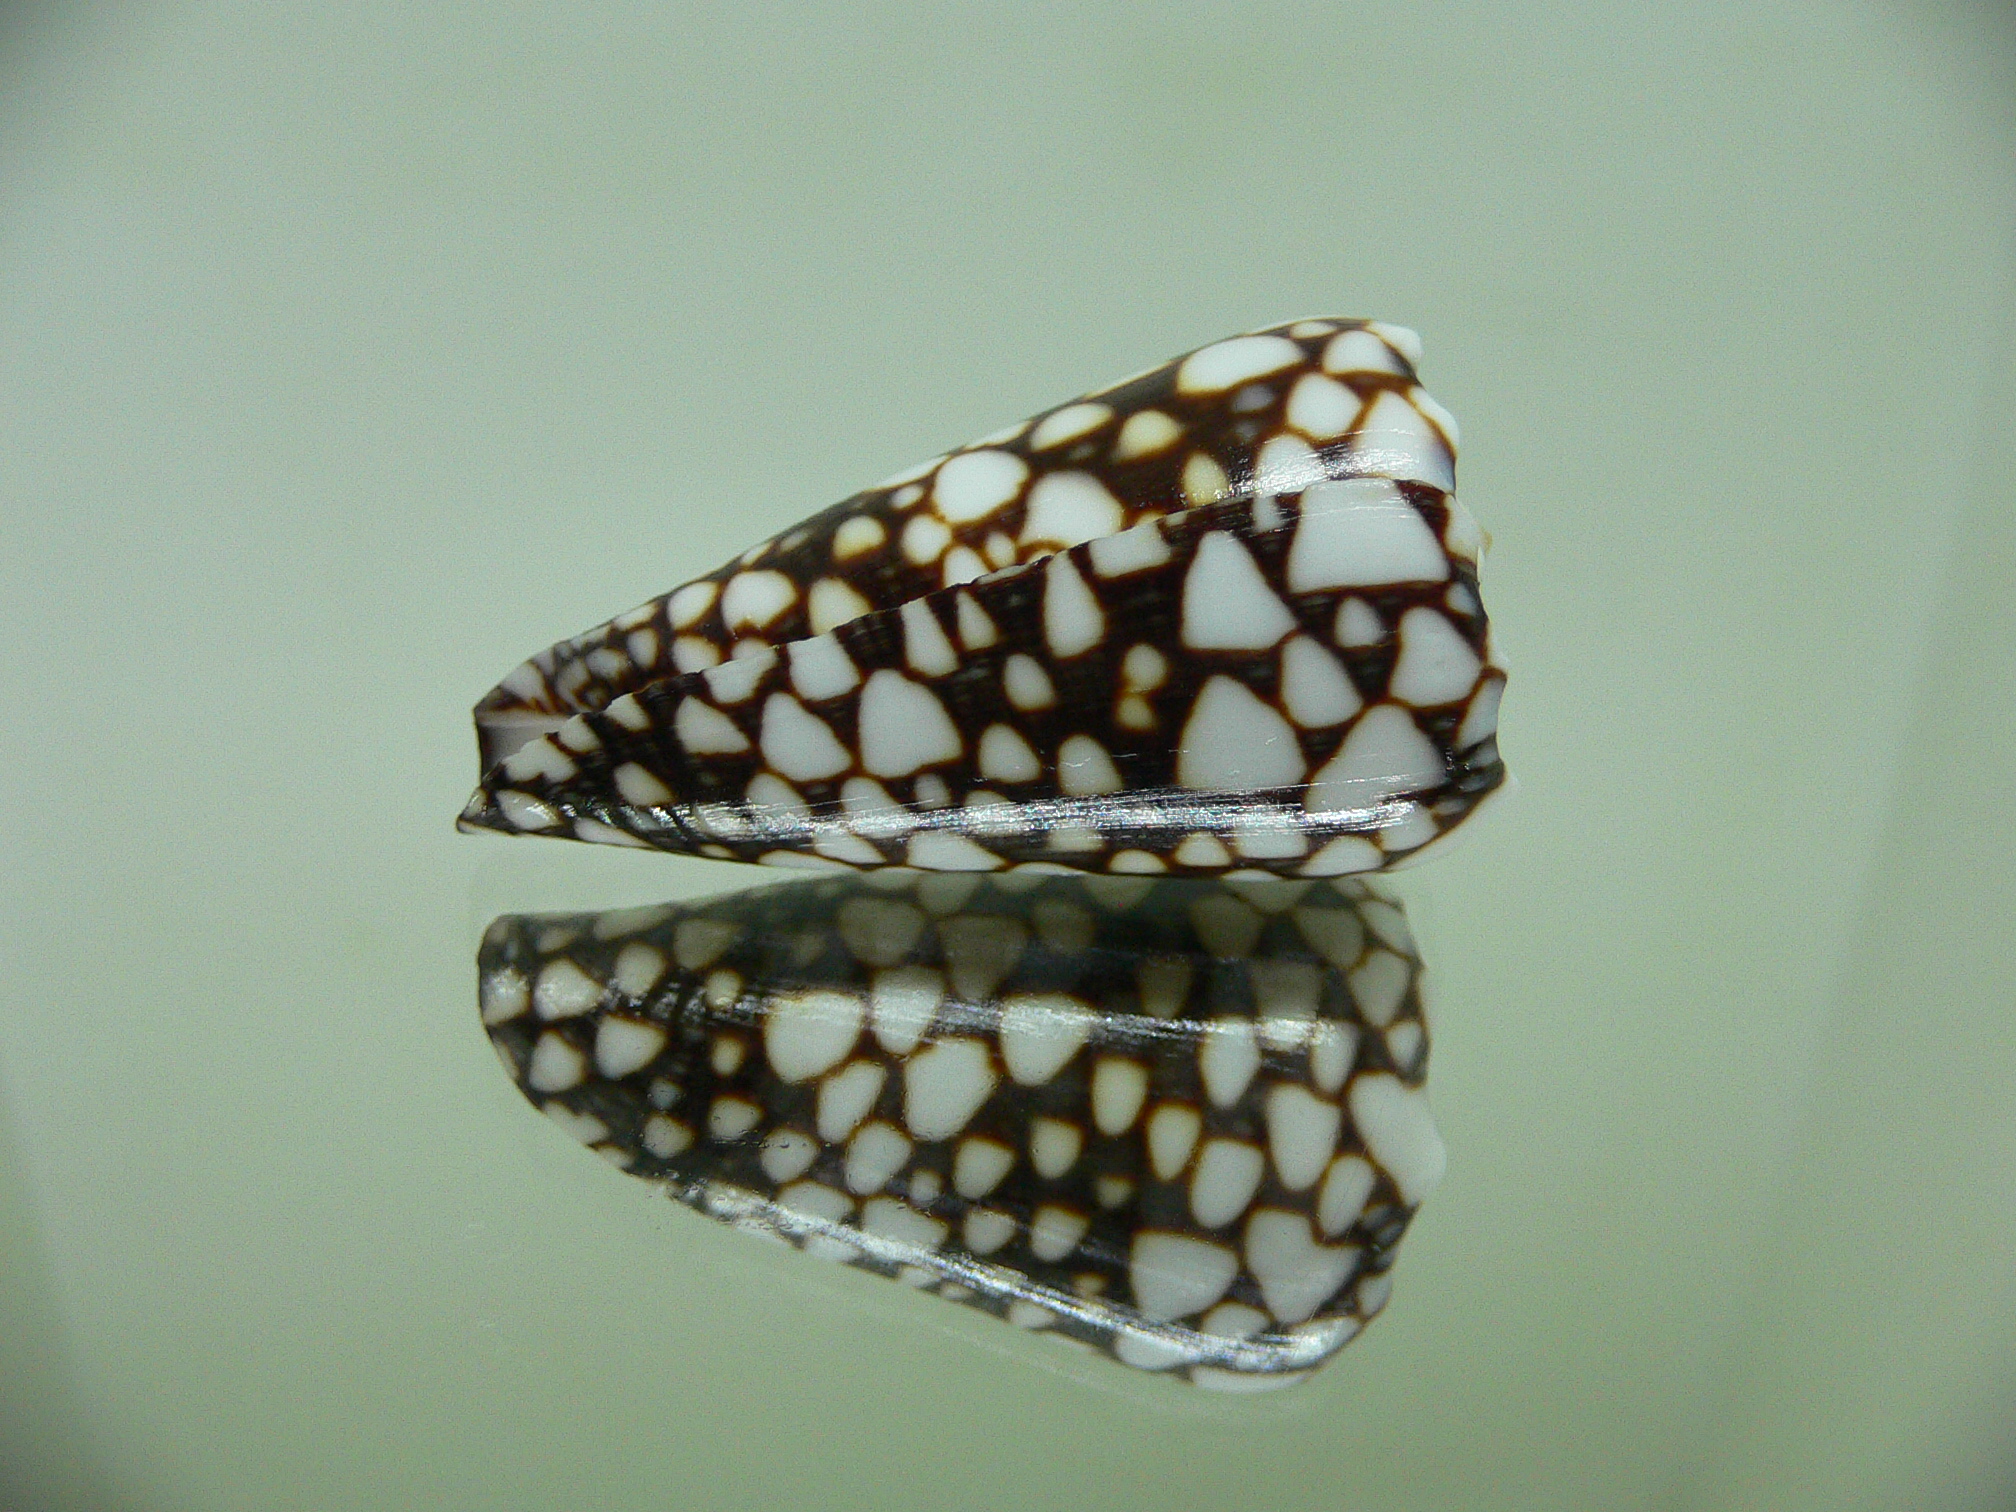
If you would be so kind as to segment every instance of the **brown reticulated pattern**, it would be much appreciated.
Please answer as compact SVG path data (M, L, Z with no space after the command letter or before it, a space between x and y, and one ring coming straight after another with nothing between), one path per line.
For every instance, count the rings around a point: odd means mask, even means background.
M1381 471L1362 438L1385 394L1414 408L1415 428L1441 447L1424 458L1424 480L1454 488L1454 423L1415 383L1411 334L1358 320L1297 321L1256 334L1294 348L1294 357L1248 381L1213 386L1181 385L1182 357L898 475L766 540L719 569L543 652L517 669L476 706L479 734L530 716L568 715L597 708L656 679L713 665L747 643L776 645L833 628L845 619L1078 542L1031 518L1029 504L1045 480L1066 474L1093 478L1115 503L1107 534L1147 518L1253 492L1263 452L1272 442L1282 463L1292 465L1300 448L1312 448L1335 470ZM1000 504L973 515L978 503L943 510L936 487L945 464L976 453L1005 457ZM1327 406L1290 405L1300 379L1313 374L1350 397ZM757 582L727 605L722 593L737 576L758 572L779 575L790 587ZM483 752L486 766L506 752L490 737Z
M1454 422L1414 382L1411 333L1362 321L1305 321L1223 341L890 480L751 550L733 564L526 662L477 707L488 772L462 824L783 864L978 870L1030 864L1090 871L1331 875L1382 868L1420 853L1503 781L1494 732L1503 675L1493 662L1476 576L1482 534L1454 498Z

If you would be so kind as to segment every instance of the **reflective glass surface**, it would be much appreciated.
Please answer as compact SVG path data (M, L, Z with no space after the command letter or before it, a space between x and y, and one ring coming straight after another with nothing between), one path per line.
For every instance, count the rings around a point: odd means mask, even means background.
M2016 996L2011 751L2016 749L2016 33L2001 6L1789 0L1773 4L699 8L21 5L0 26L0 856L0 1500L46 1508L1036 1507L1914 1509L2016 1505ZM477 772L470 706L517 662L928 456L1231 332L1328 312L1420 331L1423 379L1463 424L1459 495L1492 538L1480 577L1507 683L1500 747L1517 784L1449 855L1384 879L1419 941L1444 1177L1409 1221L1376 1323L1287 1391L1203 1392L719 1223L586 1152L500 1070L479 1012L477 958L497 917L690 904L780 876L709 860L455 832ZM1333 1235L1385 1255L1379 1198Z

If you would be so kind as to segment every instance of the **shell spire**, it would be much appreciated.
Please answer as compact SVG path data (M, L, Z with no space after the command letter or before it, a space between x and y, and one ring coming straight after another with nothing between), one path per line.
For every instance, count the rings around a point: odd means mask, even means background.
M746 552L733 563L525 662L475 709L486 772L462 827L537 833L773 864L981 871L1028 864L1092 871L1336 875L1393 866L1442 837L1505 780L1494 737L1503 674L1493 662L1476 578L1482 532L1454 497L1455 422L1415 382L1416 337L1380 323L1313 319L1246 334L1204 348L888 480Z

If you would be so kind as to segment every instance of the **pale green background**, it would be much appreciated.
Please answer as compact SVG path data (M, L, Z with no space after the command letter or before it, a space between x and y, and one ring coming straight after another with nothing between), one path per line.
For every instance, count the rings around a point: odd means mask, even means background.
M20 1508L744 1508L1944 1509L2016 1506L2016 996L2011 984L2016 706L2016 26L1999 6L1880 0L1599 4L1438 6L16 5L0 16L0 846L0 1475ZM1431 387L1464 421L1463 496L1497 537L1485 587L1513 674L1503 745L1524 786L1454 857L1401 879L1440 985L1433 1086L1452 1171L1407 1240L1389 1315L1308 1388L1261 1400L1187 1396L893 1287L716 1229L601 1166L525 1109L477 1030L471 954L492 912L651 901L759 880L732 869L451 832L475 769L466 707L513 663L896 468L1192 345L1299 314L1371 314L1421 329Z

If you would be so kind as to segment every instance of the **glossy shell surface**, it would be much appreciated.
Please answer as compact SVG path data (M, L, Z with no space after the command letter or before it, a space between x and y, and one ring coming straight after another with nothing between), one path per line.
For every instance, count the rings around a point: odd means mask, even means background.
M1103 872L1331 876L1381 869L1418 855L1504 782L1495 736L1504 676L1493 660L1477 578L1482 532L1454 497L1455 422L1416 383L1413 334L1374 322L1303 321L1218 342L887 481L747 551L737 561L525 662L476 708L487 771L462 825L787 865L986 871L1021 865Z

